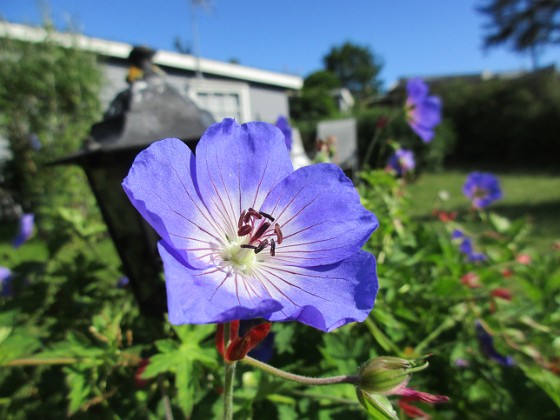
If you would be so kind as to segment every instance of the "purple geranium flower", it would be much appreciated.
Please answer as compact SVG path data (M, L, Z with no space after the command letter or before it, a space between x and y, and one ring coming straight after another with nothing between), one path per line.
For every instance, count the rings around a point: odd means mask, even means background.
M491 334L487 331L478 319L475 326L476 330L476 334L480 347L482 354L486 357L504 366L511 366L515 365L515 363L511 356L505 356L498 352L495 348L493 342L493 338Z
M472 239L464 234L463 232L456 228L452 233L451 238L455 240L459 240L459 250L467 256L467 261L474 262L484 261L488 258L485 254L475 251L473 245Z
M420 78L414 78L407 81L407 98L405 107L407 115L408 122L413 131L426 143L430 142L435 135L434 130L437 125L441 122L441 101L439 97L435 96L428 96L429 88L427 84Z
M359 249L378 225L375 215L363 208L353 184L336 165L320 163L293 171L282 133L272 125L258 122L239 125L230 118L209 128L198 143L195 156L184 143L176 139L166 139L155 143L137 156L123 185L132 203L163 239L157 245L164 264L170 321L174 324L195 323L217 323L261 317L273 321L295 320L328 332L351 321L363 321L372 309L377 291L375 257Z
M24 214L20 217L19 224L19 230L13 242L13 247L18 248L24 243L32 236L34 227L34 214Z
M474 208L481 209L486 207L495 201L502 198L502 192L499 181L496 176L490 173L475 172L471 172L467 177L466 181L463 187L463 192L467 198L471 199Z
M128 277L127 276L123 276L119 278L117 282L117 288L126 288L130 283L130 281Z
M12 287L11 283L12 279L12 274L11 270L5 267L0 266L0 296L7 297L11 296L13 292L12 291Z
M281 129L280 130L284 135L285 139L285 143L288 150L291 151L292 147L292 129L287 118L283 116L279 116L275 124L277 128Z
M405 149L397 149L389 159L387 165L396 172L399 177L415 168L415 162L414 155L413 151Z

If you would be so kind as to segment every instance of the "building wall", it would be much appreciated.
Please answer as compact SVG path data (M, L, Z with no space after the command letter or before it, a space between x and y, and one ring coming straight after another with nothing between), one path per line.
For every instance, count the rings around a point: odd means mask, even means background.
M252 120L269 122L274 123L280 115L289 117L289 111L288 98L286 92L280 89L268 89L256 86L251 86L250 90L251 112L251 118Z
M243 81L223 78L209 78L197 79L193 73L165 68L167 81L177 89L191 98L198 106L211 112L217 121L221 121L225 117L235 118L240 123L256 120L271 122L275 122L279 115L289 116L288 98L285 90L277 88L248 83ZM105 79L101 94L102 109L106 109L116 94L127 88L126 77L128 70L128 66L124 60L108 60L102 63Z

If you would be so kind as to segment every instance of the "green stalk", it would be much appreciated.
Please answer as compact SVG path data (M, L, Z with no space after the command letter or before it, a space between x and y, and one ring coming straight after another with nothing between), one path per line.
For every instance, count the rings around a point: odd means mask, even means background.
M240 360L249 365L262 370L270 374L286 380L297 382L302 384L316 386L322 386L346 383L356 385L359 383L359 376L355 375L344 375L331 377L321 378L308 377L287 372L279 369L248 356Z

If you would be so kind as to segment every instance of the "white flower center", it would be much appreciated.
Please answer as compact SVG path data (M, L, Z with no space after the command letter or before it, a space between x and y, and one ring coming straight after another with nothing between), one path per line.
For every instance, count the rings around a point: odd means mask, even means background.
M244 274L250 274L251 270L257 265L257 255L253 249L240 247L248 242L243 238L239 238L239 240L230 242L223 250L220 255L225 264L231 266L234 270L239 271Z

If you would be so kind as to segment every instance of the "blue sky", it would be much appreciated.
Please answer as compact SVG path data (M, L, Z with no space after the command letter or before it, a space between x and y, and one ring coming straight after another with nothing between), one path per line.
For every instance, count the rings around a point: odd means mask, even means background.
M384 63L381 78L387 86L401 76L422 76L530 69L530 57L514 54L504 47L484 52L481 47L483 17L473 9L479 0L213 0L210 10L197 12L199 32L199 50L202 57L224 61L234 58L244 65L305 76L322 67L322 58L332 46L348 41L371 48ZM40 4L49 4L50 15L57 28L67 28L70 24L84 35L136 44L144 44L157 49L173 50L173 41L178 35L187 45L193 41L191 11L188 0L59 0L0 0L0 16L12 22L38 24L43 21L44 9ZM541 58L541 64L558 63L560 48L549 48Z

